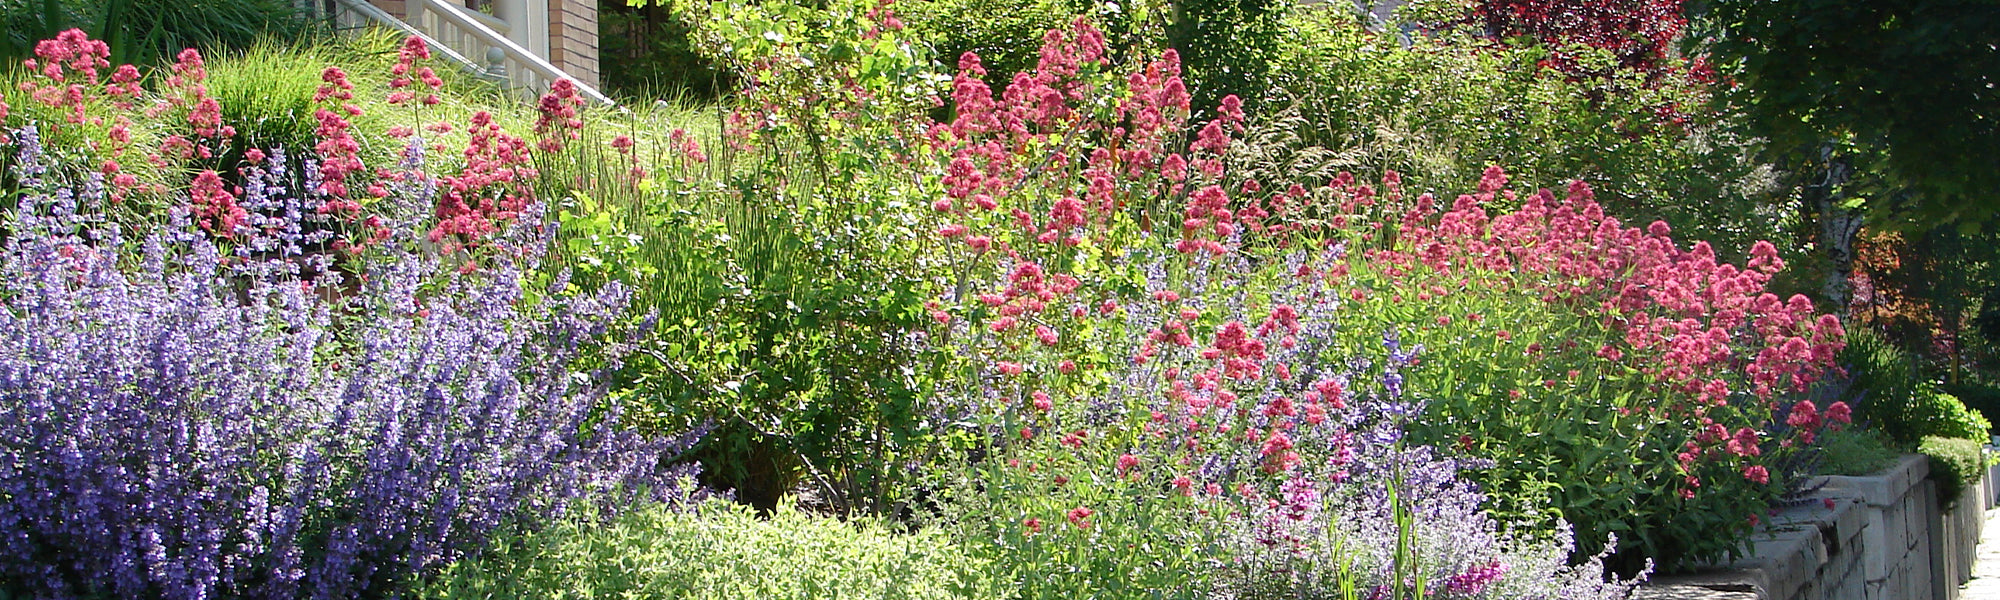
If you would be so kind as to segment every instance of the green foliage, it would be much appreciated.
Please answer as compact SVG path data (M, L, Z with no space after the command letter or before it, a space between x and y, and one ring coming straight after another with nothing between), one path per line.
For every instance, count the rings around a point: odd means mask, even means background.
M1288 32L1280 23L1290 6L1288 0L1177 0L1165 3L1166 18L1163 46L1179 51L1188 85L1194 94L1193 107L1198 112L1213 110L1224 96L1235 95L1254 105L1268 88L1268 75L1283 72L1285 67L1274 63L1282 50L1290 46Z
M329 64L356 64L354 56L335 56L341 53L328 46L297 45L263 42L244 52L209 61L210 78L207 83L210 94L221 104L223 121L237 129L240 143L260 148L283 147L294 151L310 148L316 143L313 95L321 83L319 70Z
M341 65L351 82L368 92L386 90L401 38L384 30L369 30L353 35L334 45L314 39L261 39L245 50L215 53L207 59L207 90L220 106L223 122L239 132L231 144L234 155L248 148L283 148L297 157L317 145L315 111L322 107L311 100L322 83L322 70L329 65ZM436 64L436 72L446 83L448 103L418 113L414 107L397 107L379 103L381 95L365 92L357 98L367 111L347 118L364 132L380 132L392 125L416 127L420 121L465 121L472 111L495 97L496 89L456 68ZM387 164L399 159L401 142L384 139L362 146L367 164Z
M1820 437L1818 466L1815 470L1818 474L1832 475L1859 476L1872 474L1894 465L1900 455L1879 431L1858 427L1850 427L1835 431L1829 431Z
M1076 0L910 0L893 4L912 34L931 45L939 62L952 69L965 52L977 53L988 72L1003 74L1030 71L1036 66L1044 34L1049 30L1066 28L1077 15L1089 9ZM992 82L997 88L1008 82L1001 80Z
M1015 597L1025 600L1073 599L1079 591L1090 590L1099 598L1174 598L1188 600L1206 597L1222 575L1211 567L1229 556L1218 540L1218 524L1196 512L1196 502L1151 482L1095 474L1067 485L1051 485L1048 473L1080 471L1112 463L1123 449L1120 442L1097 438L1075 456L1037 456L1023 452L1008 452L1031 464L1048 459L1041 474L990 460L971 468L946 497L951 519L963 538L979 542L971 548L994 565L996 577L1018 584ZM1065 512L1080 506L1099 507L1082 528L1063 520ZM1023 523L1035 519L1033 529Z
M1710 0L1689 3L1694 23L1707 34L1702 47L1716 57L1720 70L1736 80L1735 97L1762 134L1773 138L1775 148L1811 159L1828 139L1860 158L1857 167L1886 179L1883 187L1865 195L1873 219L1891 224L1906 223L1925 228L1952 222L1970 227L2000 216L1989 196L2000 184L2000 100L1991 89L2000 79L2000 26L2000 7L1987 0L1917 0L1890 2L1867 0Z
M1950 382L1939 384L1939 390L1955 396L1970 409L1990 421L2000 416L2000 385L1988 380L1968 377L1958 382Z
M925 49L883 26L870 1L817 5L738 2L710 5L698 32L704 54L760 82L735 104L710 116L678 107L645 109L592 131L560 154L540 156L541 197L562 199L565 245L586 286L616 279L638 289L637 304L659 314L654 332L621 370L621 387L634 425L649 428L711 422L717 429L695 450L711 483L767 510L803 483L832 510L888 511L909 452L928 434L912 407L922 383L912 332L920 328L930 272L913 261L909 230L899 218L916 201L903 195L882 142L928 109L937 84ZM630 155L607 150L608 138L621 135L635 141Z
M84 29L92 38L106 41L112 47L112 63L154 64L168 62L183 48L195 48L208 52L248 49L260 39L297 40L316 33L318 26L290 0L0 0L0 61L11 63L32 56L35 43L72 27Z
M1065 28L1079 15L1103 22L1113 56L1133 62L1167 47L1178 51L1196 112L1212 111L1223 97L1234 94L1254 105L1267 87L1273 62L1285 44L1280 20L1292 4L1286 0L1199 0L1116 2L1093 0L919 0L894 4L916 35L932 44L942 65L950 69L965 52L976 52L990 72L1004 75L989 84L1004 89L1012 73L1030 71L1036 65L1045 32Z
M737 86L735 78L696 50L693 38L694 28L689 19L701 16L698 10L687 10L686 3L660 2L634 6L623 0L599 0L600 65L606 92L616 96L642 101L658 98L685 98L695 100L715 100Z
M861 491L848 485L878 484L869 477L913 434L912 381L905 369L915 351L900 334L920 315L911 277L886 264L859 222L837 226L833 204L758 183L807 175L808 167L725 151L703 165L670 156L648 165L685 162L681 177L632 183L617 157L597 144L581 144L545 164L544 181L569 186L548 197L571 198L563 206L565 249L585 285L617 280L637 288L636 305L658 314L657 326L620 373L631 420L637 426L674 428L711 420L719 427L697 452L714 484L737 490L741 498L767 508L806 476L841 509L848 495L871 501L885 491L876 486ZM659 130L692 114L665 112L628 121L642 149L670 145ZM687 134L710 140L712 133Z
M1985 440L1990 436L1991 423L1981 415L1971 410L1954 396L1940 391L1929 395L1928 400L1913 403L1907 418L1912 421L1929 425L1911 429L1926 436L1940 436L1976 440Z
M537 533L497 541L484 556L455 564L429 582L416 597L437 600L508 598L627 599L729 599L816 600L826 598L909 599L996 598L1008 595L986 571L992 567L935 529L901 533L887 524L867 519L842 520L813 516L782 506L764 520L745 507L712 500L689 512L658 506L636 509L605 523L579 519Z
M1466 32L1449 29L1412 31L1405 42L1393 33L1368 32L1351 12L1331 6L1295 9L1283 22L1285 45L1272 64L1265 116L1281 135L1263 145L1321 149L1298 157L1325 172L1350 171L1370 181L1389 169L1400 173L1411 192L1445 192L1477 179L1487 166L1503 165L1515 180L1557 189L1572 179L1591 183L1608 212L1633 225L1662 219L1680 231L1693 231L1724 253L1745 251L1754 241L1767 240L1788 251L1796 214L1774 202L1779 191L1772 168L1755 161L1756 143L1728 113L1706 109L1704 87L1679 76L1652 82L1627 71L1608 79L1574 82L1540 63L1548 54L1540 48L1497 47ZM1433 20L1439 8L1428 3L1417 7Z
M1928 457L1930 461L1930 479L1937 483L1938 499L1941 505L1948 506L1959 499L1966 488L1977 483L1984 473L1988 464L1982 450L1982 442L1973 440L1953 437L1925 436L1917 446L1917 452Z
M1866 328L1858 328L1850 333L1847 346L1840 355L1840 361L1852 379L1852 388L1863 396L1855 405L1857 420L1868 421L1874 404L1892 404L1913 396L1926 384L1916 361L1881 336ZM1898 440L1913 442L1914 438L1895 436Z
M1925 377L1913 359L1879 337L1863 330L1851 336L1848 348L1844 350L1841 359L1853 378L1853 389L1861 394L1861 400L1855 404L1855 419L1881 431L1896 443L1907 447L1914 446L1924 437L1935 436L1982 440L1987 439L1991 426L1985 417L1970 409L1956 397L1939 389L1938 385Z

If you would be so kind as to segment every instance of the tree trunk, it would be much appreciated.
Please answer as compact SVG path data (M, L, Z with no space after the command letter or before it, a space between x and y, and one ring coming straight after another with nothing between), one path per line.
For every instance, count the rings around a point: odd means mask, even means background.
M1818 165L1803 191L1803 199L1809 207L1817 211L1820 225L1818 245L1828 260L1828 269L1821 293L1839 315L1847 315L1852 298L1852 279L1855 257L1855 241L1864 221L1862 211L1844 206L1847 199L1841 189L1852 177L1853 168L1848 157L1839 155L1832 144L1828 143L1821 147Z

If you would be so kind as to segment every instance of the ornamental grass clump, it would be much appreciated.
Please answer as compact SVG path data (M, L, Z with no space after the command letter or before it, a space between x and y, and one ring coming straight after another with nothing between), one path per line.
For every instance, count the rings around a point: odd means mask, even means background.
M542 524L584 502L677 490L657 459L676 442L642 440L619 428L618 405L604 402L598 370L612 366L625 290L613 284L594 294L572 294L560 278L543 287L528 279L548 232L531 217L491 237L490 268L462 274L459 258L429 252L413 226L374 240L366 266L335 265L322 244L331 236L313 161L304 161L306 188L285 188L292 165L278 149L241 168L242 188L195 182L193 199L155 230L129 232L106 214L115 202L100 172L73 179L43 150L33 125L9 132L11 175L21 186L0 270L0 482L0 592L35 598L341 598L384 595L476 549L496 530ZM421 216L392 213L421 201L383 202L391 223L418 222Z

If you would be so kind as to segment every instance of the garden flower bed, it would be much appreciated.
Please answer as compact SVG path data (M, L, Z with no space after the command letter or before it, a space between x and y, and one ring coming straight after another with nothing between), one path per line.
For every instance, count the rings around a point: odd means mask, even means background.
M761 598L1624 598L1649 574L1739 558L1855 430L1842 360L1848 326L1804 295L1785 294L1786 261L1769 241L1721 248L1659 220L1633 227L1609 212L1590 183L1524 188L1496 165L1454 193L1410 189L1395 169L1363 180L1284 142L1287 124L1228 94L1200 106L1177 51L1114 45L1103 21L1082 17L1043 35L1032 69L995 74L971 51L942 71L886 3L835 1L820 6L719 2L706 29L748 85L711 107L589 108L566 80L526 107L434 63L422 39L353 38L332 46L272 47L216 60L190 48L159 69L110 64L108 45L74 29L43 43L0 92L0 189L7 190L0 291L0 598L756 597Z

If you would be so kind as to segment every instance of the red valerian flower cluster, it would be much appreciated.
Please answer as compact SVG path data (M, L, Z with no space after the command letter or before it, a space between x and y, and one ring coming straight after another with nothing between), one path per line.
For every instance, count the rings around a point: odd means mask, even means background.
M1370 258L1401 274L1421 269L1449 278L1495 276L1553 305L1596 311L1620 338L1597 348L1594 355L1601 360L1630 365L1668 390L1668 402L1639 409L1694 421L1698 427L1677 457L1686 475L1682 495L1690 498L1702 482L1691 473L1703 457L1733 462L1762 454L1760 431L1738 425L1734 431L1711 418L1711 411L1747 400L1764 414L1788 414L1782 446L1813 444L1820 428L1837 427L1852 417L1848 405L1835 402L1822 416L1809 400L1785 406L1783 396L1804 389L1835 368L1834 359L1844 345L1845 330L1836 316L1819 313L1803 295L1781 300L1765 286L1785 265L1769 242L1756 242L1744 267L1722 263L1706 241L1680 248L1666 223L1655 222L1644 229L1628 227L1603 212L1585 183L1573 183L1562 200L1545 189L1524 199L1507 189L1507 176L1496 167L1488 170L1476 194L1461 195L1448 210L1439 211L1430 195L1421 196L1400 218L1395 248L1373 252ZM1743 477L1759 484L1769 483L1768 471L1745 464ZM1520 208L1495 217L1484 208L1499 199Z
M1518 210L1494 218L1483 207L1499 195L1515 202L1513 191L1504 191L1505 173L1490 168L1478 194L1460 196L1448 212L1437 213L1428 197L1420 198L1397 231L1405 251L1382 251L1376 258L1404 266L1416 261L1443 274L1466 268L1522 274L1515 280L1535 286L1550 297L1595 302L1622 327L1626 349L1604 346L1599 355L1616 361L1630 352L1644 353L1649 360L1643 369L1715 406L1725 404L1731 391L1723 376L1741 370L1757 398L1769 399L1779 392L1802 390L1830 368L1846 334L1837 318L1816 311L1803 295L1781 300L1764 286L1784 265L1769 242L1756 243L1747 269L1720 262L1706 241L1679 250L1664 223L1656 222L1644 230L1627 227L1605 215L1586 184L1575 182L1560 202L1546 189L1526 199Z
M534 177L529 146L520 138L505 133L487 111L474 113L469 130L470 140L463 154L464 166L458 174L444 177L436 207L436 224L429 232L430 241L444 245L447 251L473 244L495 232L501 224L514 220L533 196L527 184Z
M54 39L40 41L35 48L35 58L24 61L23 66L30 71L36 71L51 83L42 86L31 80L24 80L20 85L21 90L30 93L35 100L52 107L69 109L68 122L83 123L90 118L86 115L87 99L99 93L100 69L110 66L108 60L110 52L108 45L101 41L89 39L81 30L71 29L61 33ZM103 92L121 94L129 89L126 81L107 86Z
M415 68L415 80L423 83L428 90L422 98L422 104L426 106L436 105L442 101L437 92L443 87L443 82L429 66L416 67L416 61L430 58L431 54L428 45L420 38L413 36L406 39L398 54L399 58L398 62L391 71L393 77L389 83L392 90L387 98L387 102L392 105L402 105L416 99L416 93L406 89L412 85L412 69Z
M80 30L72 29L35 45L35 58L23 61L24 69L40 77L23 79L17 87L42 105L64 111L64 126L98 128L106 126L106 117L89 112L98 105L107 102L119 111L130 111L142 90L138 70L130 65L118 65L107 80L101 79L103 69L109 66L110 49L104 42L90 39ZM109 147L93 149L102 152L97 168L111 183L111 200L121 202L139 183L137 178L125 170L119 160L133 143L130 117L112 114L109 129L103 132ZM208 137L217 137L223 131L213 128L217 121L210 112L189 117L197 127L205 125ZM169 148L187 147L187 154L194 154L193 145L177 135L168 139ZM10 108L0 100L0 120L7 117ZM8 142L8 136L0 131L0 143ZM149 157L157 163L165 160L156 154ZM170 101L181 102L180 97L169 97ZM56 124L48 124L53 132Z
M321 78L324 83L316 90L314 103L328 102L330 106L317 109L314 116L317 122L315 133L319 139L315 148L321 161L318 168L321 178L319 192L325 197L324 202L318 209L320 213L352 216L360 210L360 204L351 198L348 183L351 176L363 172L365 167L359 156L360 145L352 133L353 125L348 119L363 114L361 107L352 103L354 86L348 79L346 72L339 67L329 66L322 71Z
M568 141L580 138L583 125L578 109L584 101L573 80L563 79L554 81L549 92L542 95L537 105L537 109L540 115L534 127L536 135L540 137L539 148L542 152L555 153L562 151Z
M247 213L236 201L236 195L228 190L215 170L203 170L192 181L190 193L191 203L196 221L202 229L223 238L233 238L238 228L244 225L248 217Z

